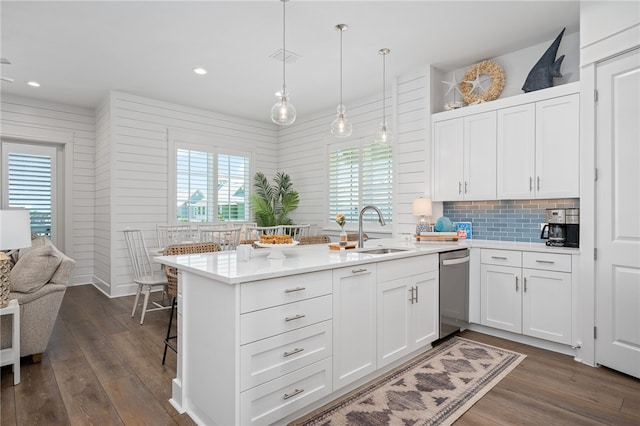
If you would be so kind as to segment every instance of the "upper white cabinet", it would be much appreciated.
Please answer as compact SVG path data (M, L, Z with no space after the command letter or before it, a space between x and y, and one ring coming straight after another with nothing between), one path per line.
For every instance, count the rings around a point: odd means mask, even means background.
M579 83L572 83L564 85L432 115L433 157L434 182L433 199L439 201L515 199L550 198L579 198Z
M498 199L566 198L579 197L579 94L574 94L498 110L497 123L497 195Z
M434 163L435 177L434 200L477 200L496 199L496 111L489 112L448 120L434 122Z

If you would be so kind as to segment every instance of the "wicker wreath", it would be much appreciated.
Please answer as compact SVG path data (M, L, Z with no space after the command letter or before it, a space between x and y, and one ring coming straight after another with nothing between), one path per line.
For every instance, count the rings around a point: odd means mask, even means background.
M503 90L505 82L505 77L503 68L495 62L489 60L485 60L474 65L467 70L459 84L460 91L463 99L467 104L490 101L497 99ZM492 82L488 90L480 94L473 93L470 89L474 86L466 81L473 81L478 75L487 75L491 77Z

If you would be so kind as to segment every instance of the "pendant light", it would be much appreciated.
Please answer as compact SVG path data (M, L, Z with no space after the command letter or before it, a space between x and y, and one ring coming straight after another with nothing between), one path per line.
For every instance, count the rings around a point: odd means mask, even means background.
M382 113L382 120L381 127L376 136L374 142L381 144L388 144L391 142L392 134L388 129L386 123L386 87L385 83L386 75L385 70L386 72L386 55L390 54L390 49L386 48L379 49L379 54L382 55L383 61L382 86L382 100L383 104Z
M352 124L346 117L346 109L342 102L342 60L343 56L342 41L342 35L349 27L345 24L338 24L334 28L340 32L340 103L337 108L337 118L331 123L331 134L337 137L347 137L351 135L352 131Z
M283 46L282 50L283 72L283 80L282 91L275 94L279 99L274 105L271 110L271 118L273 122L279 125L290 125L296 120L296 108L289 102L288 93L286 90L286 60L285 35L286 21L285 4L290 0L281 0L283 8Z

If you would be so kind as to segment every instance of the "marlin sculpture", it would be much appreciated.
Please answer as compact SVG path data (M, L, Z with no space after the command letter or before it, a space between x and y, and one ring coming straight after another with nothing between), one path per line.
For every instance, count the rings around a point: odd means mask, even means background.
M529 73L522 88L523 92L530 92L554 86L553 85L553 77L561 77L560 68L565 55L563 55L556 60L556 57L560 42L566 28L564 28L547 50L534 66Z

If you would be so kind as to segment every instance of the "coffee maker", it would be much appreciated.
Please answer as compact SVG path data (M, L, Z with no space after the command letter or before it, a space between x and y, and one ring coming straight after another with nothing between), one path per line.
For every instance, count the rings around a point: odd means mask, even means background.
M546 219L547 223L543 228L540 237L542 239L546 239L546 246L567 247L579 247L579 208L572 208L568 209L546 209Z
M564 246L566 238L565 217L565 209L546 209L546 219L547 223L543 228L540 235L540 239L546 239L546 246Z

